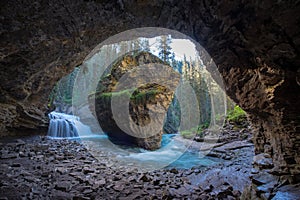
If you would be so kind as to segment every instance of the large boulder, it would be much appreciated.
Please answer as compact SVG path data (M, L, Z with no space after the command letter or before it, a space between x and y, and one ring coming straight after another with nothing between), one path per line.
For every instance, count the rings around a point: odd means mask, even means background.
M175 71L169 66L157 57L149 53L141 52L133 55L127 54L117 61L110 67L111 71L104 74L102 79L99 82L95 96L95 110L97 118L102 129L109 137L112 142L116 144L137 146L149 150L154 150L160 148L163 131L163 124L166 113L174 95L174 91L179 83L180 78L180 74ZM123 88L119 87L123 84Z

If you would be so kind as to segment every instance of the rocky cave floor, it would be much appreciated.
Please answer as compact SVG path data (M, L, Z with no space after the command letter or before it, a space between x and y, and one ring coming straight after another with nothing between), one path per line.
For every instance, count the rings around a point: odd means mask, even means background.
M12 138L2 138L0 141L0 154L1 158L0 179L0 199L129 199L239 199L244 189L250 182L249 177L253 171L251 165L254 153L254 148L251 142L251 134L245 129L235 131L224 131L221 137L221 143L208 154L210 156L221 158L221 162L216 165L205 168L195 168L186 170L178 169L162 169L150 172L141 172L137 169L119 166L115 165L116 160L108 156L107 152L103 152L103 160L97 160L89 153L83 144L75 141L65 140L54 140L43 136L29 137L25 137L20 139ZM192 147L197 149L197 143Z

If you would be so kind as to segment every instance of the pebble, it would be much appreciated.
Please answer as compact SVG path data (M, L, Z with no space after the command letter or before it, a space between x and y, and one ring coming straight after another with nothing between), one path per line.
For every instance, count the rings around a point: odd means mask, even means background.
M21 164L19 163L14 163L10 166L13 167L21 167Z
M58 182L60 183L56 183L55 188L55 189L60 190L65 192L69 190L71 187L68 182Z
M1 146L0 150L1 154L1 158L5 158L1 164L0 173L0 180L8 180L0 183L0 190L10 185L25 186L14 190L18 197L37 199L93 199L93 195L96 191L100 199L143 199L147 198L160 199L195 199L196 197L202 199L212 199L220 193L224 194L228 194L227 199L235 196L234 192L230 184L225 184L223 190L218 193L215 187L208 182L208 187L203 189L197 186L190 177L202 177L205 170L196 168L184 170L174 168L166 170L158 170L151 172L140 173L133 165L132 168L128 167L118 168L114 159L109 156L109 152L100 152L103 157L103 161L99 161L92 157L82 144L76 142L64 140L52 140L42 137L38 140L26 142L19 141L15 143ZM225 165L218 165L221 169ZM29 191L25 188L34 188Z

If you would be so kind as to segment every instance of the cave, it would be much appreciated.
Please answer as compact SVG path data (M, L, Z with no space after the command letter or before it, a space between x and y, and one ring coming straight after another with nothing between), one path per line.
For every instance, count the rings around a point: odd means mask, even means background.
M276 199L284 198L289 199L297 199L300 176L300 105L299 101L300 77L300 56L299 52L300 32L300 3L296 1L266 1L262 2L254 1L188 1L170 0L160 1L124 0L116 1L82 0L74 2L68 1L6 1L1 1L1 78L0 135L20 137L24 135L35 135L44 134L47 130L49 121L47 115L49 111L47 105L49 95L56 82L69 73L77 66L83 63L84 59L97 45L111 36L130 29L145 27L157 27L175 30L187 35L202 45L214 61L223 79L227 95L243 109L248 113L248 117L253 127L253 141L255 145L255 154L253 165L258 167L258 172L251 177L252 182L248 190L243 195L249 198ZM274 183L265 191L258 189L269 182ZM147 37L153 37L155 33L149 32ZM211 60L204 60L208 66Z

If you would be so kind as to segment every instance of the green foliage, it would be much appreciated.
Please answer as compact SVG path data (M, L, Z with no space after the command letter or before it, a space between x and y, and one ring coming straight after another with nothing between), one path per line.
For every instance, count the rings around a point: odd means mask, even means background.
M96 98L99 98L104 100L104 102L109 103L111 99L112 96L116 97L117 98L118 98L125 95L129 98L130 98L131 94L134 90L135 89L126 89L128 90L124 90L116 92L107 92L101 93L101 94L96 96Z
M202 133L203 135L203 130L208 127L208 124L203 124L192 128L189 130L184 130L180 132L181 136L186 139L192 139L196 136L202 137L203 136Z
M48 106L47 104L48 108L49 108L53 107L53 103L56 97L57 89L58 88L57 85L57 83L52 90L49 96L48 102Z
M219 113L215 115L215 121L219 124L223 124L226 118L226 115L222 114L219 114Z
M79 71L79 69L77 66L70 74L64 77L58 82L57 82L49 96L48 107L50 108L54 106L70 105L72 104L73 88L74 82ZM81 98L81 95L77 95L80 98ZM78 99L73 99L73 101L76 100ZM76 96L76 95L75 93L74 96Z
M177 133L180 125L181 117L181 110L180 105L176 96L175 94L174 97L170 105L169 106L165 120L164 127L164 132L169 133Z
M158 94L160 91L157 89L153 89L146 91L142 91L134 95L132 95L130 99L136 103L139 104L145 103L146 101L154 99L156 94Z
M128 98L135 103L140 104L144 103L149 100L154 98L156 94L157 94L161 91L158 89L153 89L137 92L133 92L136 91L136 88L132 88L130 89L124 90L116 92L108 92L102 93L97 97L95 98L99 98L102 99L105 103L109 103L111 101L111 97L113 96L117 98L120 98L122 95L124 98L124 95Z
M234 108L234 109L229 111L227 116L227 120L232 122L239 123L245 120L246 120L246 112L240 108L240 107L236 105Z
M191 139L196 135L190 130L184 130L186 131L181 131L180 133L183 138L187 139Z
M159 56L163 61L168 63L169 62L171 63L175 58L175 54L170 50L172 50L171 46L172 40L170 36L171 35L162 35L158 40L158 45L157 47L159 51Z

